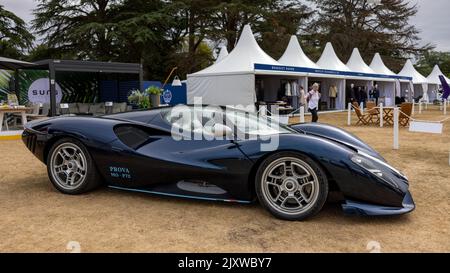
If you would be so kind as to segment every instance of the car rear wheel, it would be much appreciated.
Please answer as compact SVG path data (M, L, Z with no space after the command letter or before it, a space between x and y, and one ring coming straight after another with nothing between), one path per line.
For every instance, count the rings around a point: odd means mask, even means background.
M258 198L261 204L276 217L285 220L302 220L315 215L321 210L327 198L328 192L328 182L326 176L320 166L308 157L299 153L289 152L283 152L271 156L264 160L257 172L255 185Z
M49 155L47 159L47 167L49 178L56 189L65 194L81 194L92 190L101 184L101 180L90 155L85 146L80 142L74 139L69 138L65 138L56 142L49 151Z

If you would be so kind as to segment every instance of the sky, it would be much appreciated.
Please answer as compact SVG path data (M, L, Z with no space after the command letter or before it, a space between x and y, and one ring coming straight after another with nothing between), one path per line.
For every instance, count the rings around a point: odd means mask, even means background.
M418 13L411 21L421 32L419 36L422 40L421 43L424 44L430 43L436 46L436 50L443 51L450 51L450 0L410 0L411 3L418 3ZM37 5L35 0L0 0L0 4L4 6L7 10L12 11L27 22L30 22L33 18L32 11Z

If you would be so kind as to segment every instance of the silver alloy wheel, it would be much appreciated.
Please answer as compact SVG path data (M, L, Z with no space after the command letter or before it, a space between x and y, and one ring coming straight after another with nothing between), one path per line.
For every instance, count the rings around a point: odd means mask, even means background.
M72 190L76 189L83 183L86 178L87 170L87 161L85 156L82 150L76 145L72 143L63 143L56 147L51 155L50 164L50 168L53 179L60 187L66 190Z
M262 175L262 192L269 205L274 209L282 213L292 215L297 215L311 208L317 201L319 194L319 181L316 174L309 164L298 158L290 157L284 157L276 160L267 166Z

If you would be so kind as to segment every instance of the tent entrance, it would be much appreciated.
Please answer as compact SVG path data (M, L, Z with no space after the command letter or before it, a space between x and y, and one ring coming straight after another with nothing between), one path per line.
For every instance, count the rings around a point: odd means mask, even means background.
M319 105L319 111L326 111L345 110L345 85L346 80L344 79L329 78L313 77L308 77L308 90L310 90L315 82L320 85L319 90L321 94L321 99ZM329 96L333 93L332 88L336 88L337 90L336 98L333 100L332 96Z
M394 106L395 102L395 91L396 85L394 81L389 82L387 81L375 81L373 86L377 86L379 91L379 95L378 104L383 103L384 106L390 106L388 107ZM370 88L369 91L370 93Z
M369 91L373 86L373 81L371 80L363 80L347 79L346 84L346 104L356 101L358 105L364 102L365 103L369 98Z
M307 77L268 75L256 75L255 82L255 90L258 109L262 105L266 105L268 110L272 112L278 111L282 114L288 114L294 112L299 109L301 105L300 98L300 91L302 87L306 90L305 86L307 86Z

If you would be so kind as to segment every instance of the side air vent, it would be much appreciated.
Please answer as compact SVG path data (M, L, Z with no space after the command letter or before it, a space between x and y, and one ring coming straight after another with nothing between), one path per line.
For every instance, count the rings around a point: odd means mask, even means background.
M133 149L137 149L150 142L157 140L159 136L166 135L165 133L158 130L154 130L154 129L137 126L127 125L119 125L114 128L114 131L117 136L124 144Z

